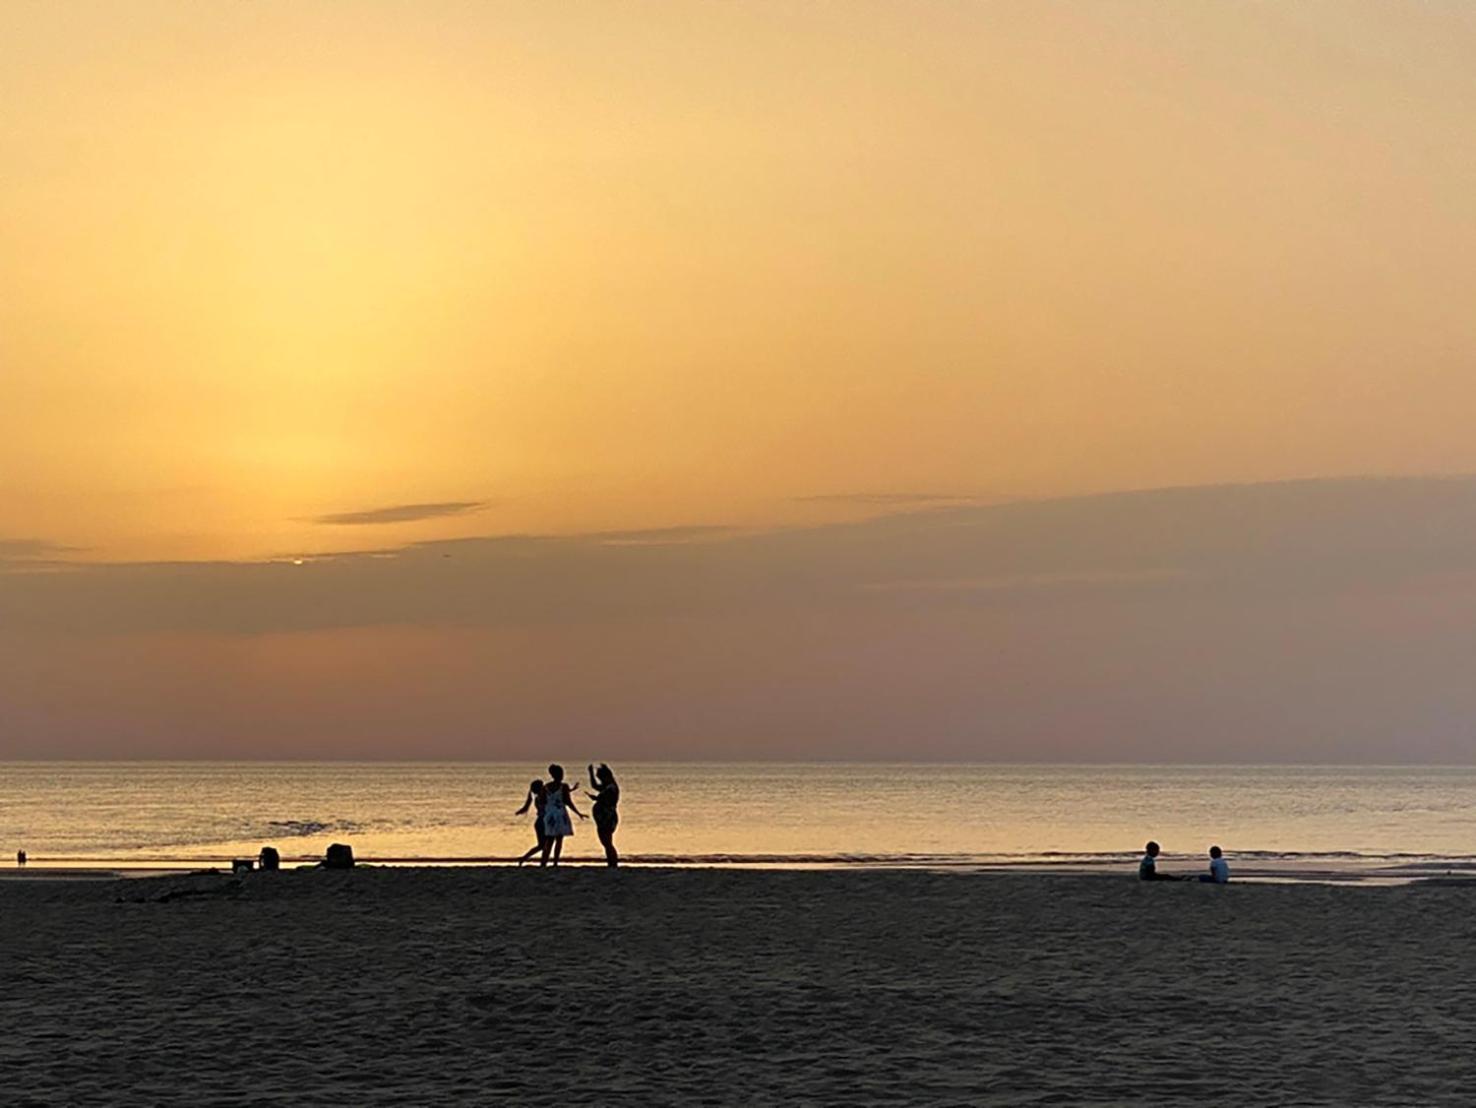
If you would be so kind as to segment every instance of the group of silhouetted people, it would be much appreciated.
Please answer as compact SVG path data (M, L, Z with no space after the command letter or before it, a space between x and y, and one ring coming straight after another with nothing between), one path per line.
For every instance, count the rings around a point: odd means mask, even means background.
M1145 854L1139 863L1138 876L1141 881L1192 881L1197 880L1202 883L1225 884L1229 882L1229 867L1218 844L1210 847L1208 872L1199 874L1171 874L1161 873L1157 868L1157 859L1161 851L1160 845L1154 841L1149 841L1145 848Z
M573 791L564 779L564 768L552 763L548 768L550 781L532 780L522 806L514 814L523 815L532 807L535 812L534 830L537 842L519 860L519 866L540 854L540 866L559 865L564 837L574 834L570 812L582 819L586 818L574 803ZM604 849L608 867L618 867L619 858L613 837L619 824L618 808L620 788L609 766L603 763L597 768L591 763L588 768L590 785L585 794L593 801L592 810L598 837Z

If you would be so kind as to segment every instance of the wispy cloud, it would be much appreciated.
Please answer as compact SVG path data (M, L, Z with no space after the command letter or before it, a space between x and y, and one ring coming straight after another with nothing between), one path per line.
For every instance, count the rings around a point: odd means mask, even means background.
M900 510L857 523L763 530L688 527L551 535L468 537L261 563L73 564L67 574L15 574L40 560L13 560L0 593L0 629L290 631L373 625L496 627L688 618L718 619L767 611L819 610L856 614L877 605L911 609L1001 603L1025 597L1137 596L1148 608L1178 613L1191 595L1211 607L1271 598L1293 606L1344 589L1383 590L1407 581L1476 575L1476 480L1357 480L1178 489L958 508L945 513Z
M660 545L684 543L729 536L735 533L735 528L721 525L703 525L600 532L585 536L591 540L606 545Z
M952 504L973 503L985 498L979 496L923 492L853 492L809 495L792 498L798 503L828 503L886 507L925 504Z
M24 560L53 558L68 553L76 552L79 548L39 538L20 538L6 539L0 538L0 561L9 560Z
M949 592L956 593L1017 591L1031 589L1054 589L1073 586L1091 587L1121 585L1128 586L1190 580L1192 575L1184 570L1165 568L1140 570L1063 572L1046 574L1018 574L978 578L955 578L889 581L861 584L860 589L875 592Z
M311 522L322 525L373 525L402 523L469 514L483 509L488 506L486 501L451 501L394 505L364 510L327 514L311 518Z

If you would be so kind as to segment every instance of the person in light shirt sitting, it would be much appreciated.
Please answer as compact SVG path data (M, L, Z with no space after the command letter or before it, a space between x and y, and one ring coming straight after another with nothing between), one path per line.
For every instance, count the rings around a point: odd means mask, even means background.
M1219 846L1214 844L1209 851L1210 860L1208 872L1199 876L1199 882L1206 883L1226 884L1229 880L1229 867Z

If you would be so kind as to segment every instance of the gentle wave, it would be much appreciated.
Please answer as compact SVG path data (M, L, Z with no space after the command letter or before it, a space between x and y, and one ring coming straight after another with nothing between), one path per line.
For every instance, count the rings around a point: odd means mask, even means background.
M293 837L308 837L328 833L352 833L362 830L362 826L356 822L345 820L281 820L279 821L267 821L264 826L266 830L265 835L256 837L271 837L275 835L285 835Z

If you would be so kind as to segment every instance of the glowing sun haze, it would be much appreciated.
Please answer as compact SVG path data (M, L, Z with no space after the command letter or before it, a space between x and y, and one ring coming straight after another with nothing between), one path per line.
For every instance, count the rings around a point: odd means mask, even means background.
M0 6L0 659L0 753L194 753L189 735L222 735L207 753L416 753L407 731L434 731L433 754L492 756L604 727L637 753L839 753L871 721L868 753L910 752L909 719L947 756L1029 756L1050 733L1050 756L1154 755L1148 739L1217 710L1218 743L1238 733L1210 691L1099 738L1101 712L1173 659L1114 647L1111 602L1084 636L1056 618L973 622L941 600L1124 589L1169 620L1184 618L1183 575L1271 573L1280 606L1309 604L1330 637L1355 617L1281 554L1206 570L1172 533L1158 550L1060 565L1045 537L1115 551L1127 525L1084 493L1367 475L1476 472L1476 16L1467 4L834 3L134 3ZM1373 570L1355 579L1382 599L1431 568L1378 547L1380 504L1468 511L1463 484L1295 486L1306 508L1351 496ZM1464 755L1440 691L1420 683L1393 698L1426 706L1427 758ZM907 561L944 517L987 568ZM1034 561L1004 558L1020 501L1073 505L1065 519L1030 524ZM1396 750L1394 716L1345 751L1329 735L1289 752L1374 757ZM1261 737L1230 754L1286 754L1265 735L1305 734L1307 722L1231 716ZM1247 628L1210 649L1244 652L1248 698L1274 695L1250 660L1266 646ZM960 658L1008 663L1014 682L991 701ZM1233 545L1241 503L1207 495L1208 532ZM802 631L760 618L769 595L811 609ZM1443 588L1466 573L1464 533L1440 554ZM907 518L927 536L885 541L874 516ZM897 683L891 709L869 706L883 676ZM299 573L284 590L234 573ZM1050 688L1048 712L1021 690Z

